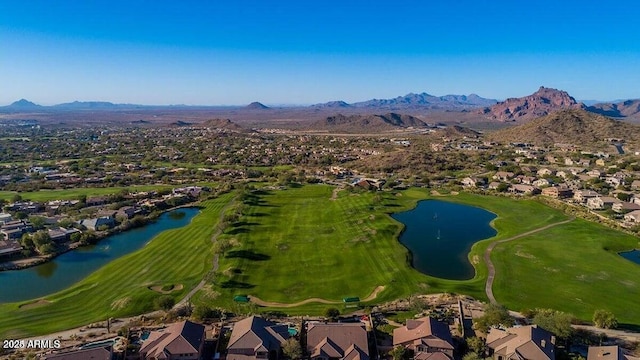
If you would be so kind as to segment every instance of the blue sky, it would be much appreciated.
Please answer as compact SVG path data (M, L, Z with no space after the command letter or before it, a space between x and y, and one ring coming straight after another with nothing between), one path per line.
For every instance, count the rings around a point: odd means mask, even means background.
M0 105L24 98L46 105L64 102L100 100L120 103L230 105L260 101L267 104L307 104L338 100L350 102L399 96L412 92L427 92L435 95L476 93L482 96L500 99L530 94L542 85L566 90L576 98L607 100L640 97L640 24L637 20L640 4L636 1L453 1L269 1L168 1L0 0Z

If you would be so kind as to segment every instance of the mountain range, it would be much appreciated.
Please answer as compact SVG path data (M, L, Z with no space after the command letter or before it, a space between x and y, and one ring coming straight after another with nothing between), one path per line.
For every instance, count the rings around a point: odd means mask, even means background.
M613 119L581 109L564 109L519 125L506 128L487 134L487 138L494 141L505 143L529 143L540 146L549 146L560 143L587 146L595 148L604 148L613 144L612 139L622 140L624 143L637 145L640 140L640 126L626 122Z

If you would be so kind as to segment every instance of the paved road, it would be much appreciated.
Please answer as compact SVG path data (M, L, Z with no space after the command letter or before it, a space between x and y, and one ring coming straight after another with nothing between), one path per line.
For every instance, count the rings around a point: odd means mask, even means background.
M568 223L576 219L574 217L570 218L570 219L555 223L551 224L505 239L496 241L490 244L488 248L484 251L484 260L487 265L488 269L488 274L485 286L485 291L488 298L490 302L494 304L498 304L494 296L492 289L493 282L495 277L495 268L490 258L492 250L498 245L507 242L531 235L532 234L540 232L556 226Z

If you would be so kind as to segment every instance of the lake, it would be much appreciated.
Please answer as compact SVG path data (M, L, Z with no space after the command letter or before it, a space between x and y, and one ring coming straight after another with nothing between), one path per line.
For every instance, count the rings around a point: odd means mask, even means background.
M390 215L395 219L404 224L405 228L399 240L412 254L412 266L419 271L428 275L441 278L459 280L472 279L476 272L467 257L474 242L492 237L497 234L496 230L490 226L490 222L496 218L495 214L477 207L436 200L425 200L419 202L413 210Z
M95 245L79 248L63 254L48 262L37 266L19 270L4 271L0 272L0 302L16 302L45 296L64 289L79 281L106 264L116 259L140 249L157 235L166 230L183 227L189 223L194 216L198 214L199 208L181 208L164 213L154 222L139 228L128 230L105 238Z
M632 251L622 252L618 254L620 255L626 259L627 259L635 263L640 264L640 250L634 250Z

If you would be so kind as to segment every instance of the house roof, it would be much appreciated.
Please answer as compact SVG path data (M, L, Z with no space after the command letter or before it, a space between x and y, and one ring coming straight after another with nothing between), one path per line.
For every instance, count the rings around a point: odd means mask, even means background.
M111 347L99 347L97 348L87 349L83 350L79 350L66 353L53 354L45 355L44 359L47 360L111 360L112 356Z
M256 316L253 316L237 322L234 326L228 344L227 349L252 349L254 352L259 351L265 351L276 350L289 338L288 327L285 325L275 323ZM233 354L229 354L228 358L233 358Z
M618 346L614 345L615 346L590 346L588 350L587 360L627 360L630 358L623 354L621 350Z
M158 359L164 359L168 358L168 354L176 355L177 354L189 354L198 353L204 340L205 330L204 326L199 324L193 323L189 321L183 321L171 325L162 331L152 331L147 339L141 346L140 351L146 358L154 357Z
M504 330L492 328L487 336L487 346L492 349L497 354L504 356L505 358L521 360L555 360L555 355L554 346L555 338L547 331L534 325L528 326L514 327Z
M444 348L453 350L452 339L449 329L447 325L432 318L428 317L424 317L416 320L411 319L407 320L406 326L394 330L393 337L393 345L406 344L412 342L416 345L420 344L415 342L417 341L430 347Z
M331 358L341 358L347 360L369 360L367 333L364 325L360 323L316 323L310 324L307 330L307 349L311 354L312 358L320 356Z

